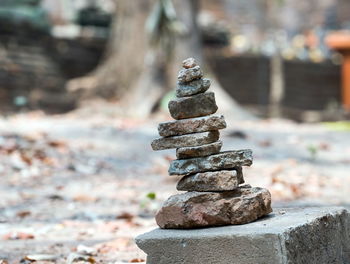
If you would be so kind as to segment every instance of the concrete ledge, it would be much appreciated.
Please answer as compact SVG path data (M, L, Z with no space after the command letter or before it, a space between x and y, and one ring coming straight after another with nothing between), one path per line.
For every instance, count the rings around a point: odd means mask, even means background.
M339 264L350 263L350 213L344 209L339 207L314 207L310 208L283 209L277 208L275 212L260 220L249 224L232 226L187 230L157 229L136 238L137 245L148 255L147 264L266 264L292 264L326 264L330 263Z

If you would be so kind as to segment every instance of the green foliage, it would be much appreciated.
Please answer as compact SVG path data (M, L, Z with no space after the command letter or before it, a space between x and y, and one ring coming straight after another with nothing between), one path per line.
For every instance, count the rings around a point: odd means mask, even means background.
M155 200L156 198L156 193L154 192L150 192L145 196L151 200Z
M350 122L348 121L340 121L338 122L324 122L323 125L327 127L329 129L335 131L350 131Z
M175 96L175 92L174 90L169 92L162 98L160 105L160 108L166 111L167 111L168 107L168 105L169 101L173 99Z
M140 208L144 209L148 209L153 206L150 205L152 205L152 201L155 201L156 199L156 193L154 192L150 192L146 194L145 199L143 199L140 203Z
M318 148L318 147L312 144L311 144L307 146L307 151L308 149L311 159L311 160L315 161L317 157L319 149Z

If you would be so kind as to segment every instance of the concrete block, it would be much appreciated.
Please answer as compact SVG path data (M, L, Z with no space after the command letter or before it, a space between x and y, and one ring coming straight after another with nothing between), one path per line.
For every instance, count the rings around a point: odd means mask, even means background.
M343 208L337 207L312 207L308 208L284 209L278 208L270 215L255 222L243 225L185 230L163 229L156 229L148 233L136 237L136 244L148 255L146 264L270 264L327 264L331 263L338 264L350 263L350 213Z

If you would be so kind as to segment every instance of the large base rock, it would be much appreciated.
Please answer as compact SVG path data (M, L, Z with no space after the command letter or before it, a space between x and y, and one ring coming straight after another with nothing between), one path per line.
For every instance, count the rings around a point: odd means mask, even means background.
M258 264L331 264L343 264L350 263L350 215L345 209L334 207L332 208L322 208L274 209L274 213L260 220L244 225L189 230L157 229L136 238L137 245L148 254L147 264Z
M268 190L261 188L253 188L248 186L241 187L233 191L223 192L189 192L171 196L164 204L156 216L156 223L162 228L190 228L199 227L218 226L234 224L245 224L254 221L259 218L272 212L271 205L271 196Z

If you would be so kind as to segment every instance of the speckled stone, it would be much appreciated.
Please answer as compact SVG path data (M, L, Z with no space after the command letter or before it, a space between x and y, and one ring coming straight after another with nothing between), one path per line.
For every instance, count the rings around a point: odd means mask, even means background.
M164 137L181 135L193 133L212 131L213 130L218 130L226 128L226 123L223 115L211 115L210 116L194 118L185 119L167 122L160 123L158 126L158 131L160 136Z
M188 83L180 84L182 83L177 83L176 92L176 96L179 97L186 97L191 96L197 94L206 92L209 88L211 84L211 83L210 79L204 78L202 79L194 80Z
M195 59L193 58L189 58L185 59L182 63L183 68L189 69L187 68L192 68L198 65Z
M178 76L178 82L181 83L187 83L197 79L199 79L203 77L203 74L199 66L196 66L192 68L184 69L180 70Z
M189 97L178 98L170 101L168 105L169 111L172 117L177 120L182 119L192 118L210 115L216 112L218 108L215 100L215 96L213 92L209 92L205 93L199 94Z
M159 138L154 140L151 144L153 150L160 150L176 148L184 147L189 146L198 146L207 144L212 143L218 140L220 135L219 131L209 131L211 132L195 133L186 135L170 137Z
M177 148L176 153L177 159L185 159L197 157L202 157L211 155L216 154L220 152L222 145L222 141L218 141L213 143L199 146L195 147L189 147Z
M213 155L205 157L201 157L188 159L174 160L171 163L168 171L170 175L187 175L196 173L201 172L214 171L228 169L233 169L236 167L249 166L253 163L252 150L237 150L235 151L228 151Z
M221 170L221 171L198 173L193 175L185 176L178 182L177 186L177 190L182 191L188 191L207 192L214 191L212 192L219 191L231 191L236 189L240 184L244 183L243 175L235 170Z

